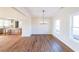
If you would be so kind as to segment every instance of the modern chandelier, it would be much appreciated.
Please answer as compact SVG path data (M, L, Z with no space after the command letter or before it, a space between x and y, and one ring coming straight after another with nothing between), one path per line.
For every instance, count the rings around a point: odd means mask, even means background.
M45 18L45 10L41 11L43 12L43 25L45 22L44 23Z
M45 12L47 11L43 10L42 11L42 15L43 13L42 20L41 24L46 24L45 21Z

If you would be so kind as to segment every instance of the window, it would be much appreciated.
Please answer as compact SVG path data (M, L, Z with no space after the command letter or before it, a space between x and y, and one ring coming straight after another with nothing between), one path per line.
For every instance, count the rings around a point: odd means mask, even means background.
M77 40L79 40L79 15L75 15L77 16L73 16L72 25L72 30L73 38Z
M9 20L4 20L4 26L6 27L10 27L11 23L11 21Z
M56 31L59 32L60 30L60 20L56 20Z
M10 20L6 20L0 19L0 28L9 27L11 26L11 21Z
M3 20L0 20L0 28L3 28Z

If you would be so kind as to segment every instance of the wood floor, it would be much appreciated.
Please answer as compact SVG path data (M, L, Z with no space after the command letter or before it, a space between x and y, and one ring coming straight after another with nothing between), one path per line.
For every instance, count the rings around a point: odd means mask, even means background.
M31 37L27 37L23 38L19 36L13 36L15 35L11 36L0 36L0 51L3 52L73 52L73 50L72 50L63 43L56 38L50 35L32 35Z

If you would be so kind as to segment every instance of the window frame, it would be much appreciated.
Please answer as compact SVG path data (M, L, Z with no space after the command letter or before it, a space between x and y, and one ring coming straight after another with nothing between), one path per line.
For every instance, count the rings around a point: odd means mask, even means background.
M71 35L73 39L78 40L79 40L79 39L74 38L74 32L73 28L75 28L74 25L73 21L74 23L74 16L79 16L79 14L74 14L76 15L72 15L72 17L71 21L72 19L71 24ZM77 28L79 28L78 26Z
M11 26L11 23L9 19L6 19L0 18L1 21L2 19L2 26L0 28L7 28ZM6 23L7 20L9 22L9 26L4 25L7 24ZM4 24L4 23L5 23L5 24Z

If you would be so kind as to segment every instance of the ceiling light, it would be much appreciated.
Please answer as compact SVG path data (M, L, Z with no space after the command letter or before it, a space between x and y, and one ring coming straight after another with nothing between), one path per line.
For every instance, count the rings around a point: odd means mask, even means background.
M46 22L47 24L45 15L46 11L44 10L42 10L42 15L43 13L42 20L41 24L46 24Z

